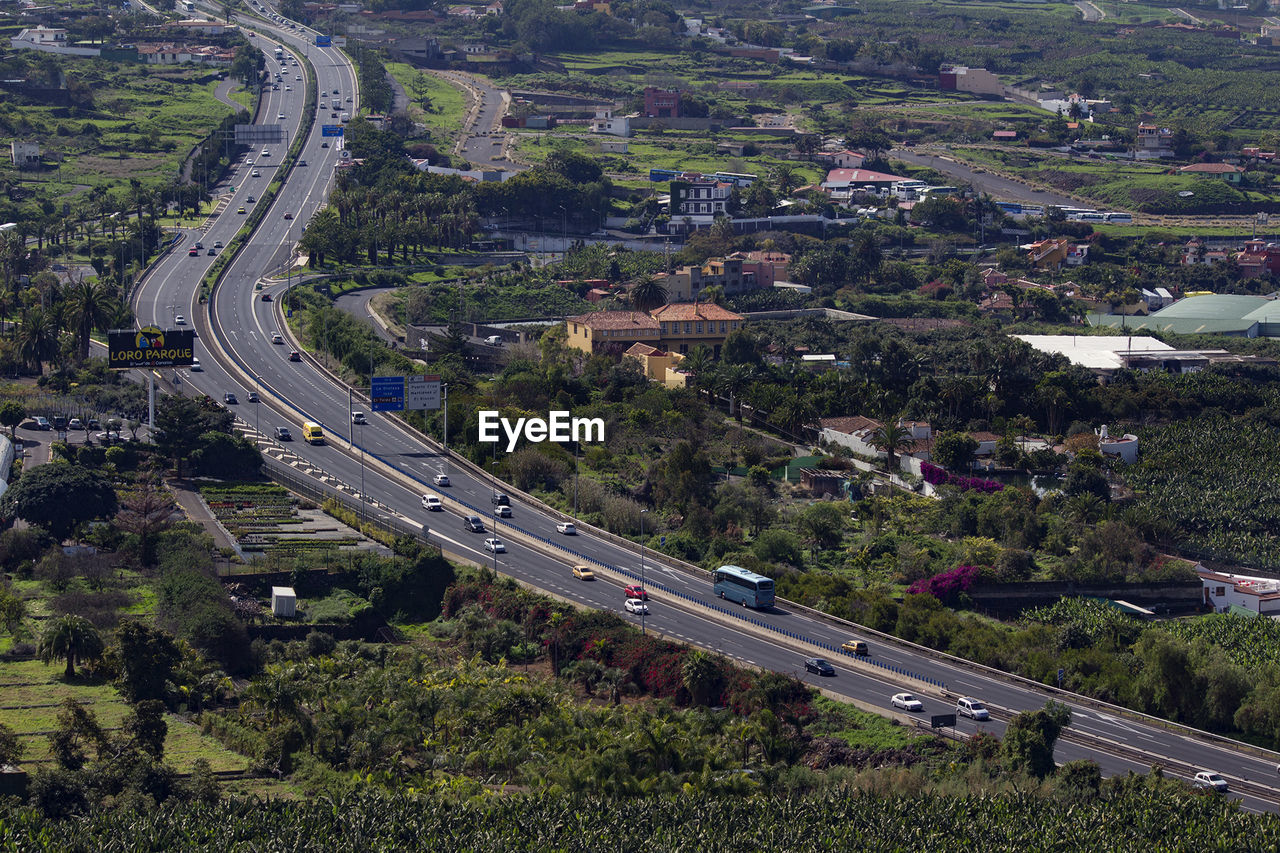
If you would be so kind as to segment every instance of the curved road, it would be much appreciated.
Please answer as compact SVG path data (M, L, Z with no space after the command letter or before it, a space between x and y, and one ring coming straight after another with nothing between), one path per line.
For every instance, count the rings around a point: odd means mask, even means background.
M294 170L259 230L235 260L208 306L196 306L193 284L211 260L182 253L166 258L138 292L138 320L168 325L174 309L196 318L201 341L221 344L200 352L206 370L184 375L182 384L220 399L223 392L259 389L263 402L235 407L244 428L267 434L274 425L298 426L304 418L325 424L329 442L318 447L298 442L271 451L294 459L299 474L345 484L362 494L367 513L397 518L402 526L430 528L430 539L452 555L493 567L573 602L622 613L622 584L643 577L653 593L653 609L643 626L754 665L791 673L837 696L885 709L889 695L906 687L923 696L927 714L951 710L955 694L977 696L997 709L997 719L983 725L961 720L962 732L984 728L999 734L1009 713L1043 707L1047 690L867 632L786 604L766 613L725 606L713 597L707 577L639 552L633 544L602 535L562 536L554 528L561 515L516 496L511 520L492 519L490 496L498 485L485 473L456 463L391 416L372 413L367 426L352 427L348 392L310 360L288 361L289 346L270 343L276 330L287 333L282 320L284 284L268 282L263 291L274 298L263 302L255 288L262 271L278 267L297 233L285 211L304 218L322 203L337 152L321 148L318 126L310 133L303 154L311 166ZM1243 804L1250 809L1275 809L1280 754L1247 750L1065 694L1056 694L1073 708L1073 721L1057 751L1058 759L1092 758L1109 774L1145 771L1155 762L1185 779L1202 766L1218 770L1244 791ZM838 677L822 679L803 673L801 659L825 648L833 649L856 632L872 640L871 664L864 666L830 650ZM337 50L310 48L320 89L354 93L353 71ZM464 530L460 516L473 513L492 520L493 533L507 542L508 551L498 556L482 549L484 535ZM289 127L297 129L303 92L270 92L262 116L285 112ZM204 239L230 239L242 220L229 205L213 218ZM587 584L573 580L567 565L584 562L600 569L601 581ZM445 500L446 512L423 511L419 497L430 490ZM236 203L266 179L241 182ZM453 485L443 488L429 484L434 474L448 473ZM302 50L304 34L283 36L296 52ZM931 686L901 674L909 672L935 683ZM274 145L273 163L284 153Z

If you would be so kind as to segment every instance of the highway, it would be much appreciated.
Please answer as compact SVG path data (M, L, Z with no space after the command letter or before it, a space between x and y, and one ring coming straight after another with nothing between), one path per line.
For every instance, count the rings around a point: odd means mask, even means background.
M137 320L170 328L173 313L183 313L195 323L203 372L183 371L182 384L169 390L206 393L218 400L230 390L243 402L232 407L249 433L270 434L271 426L288 425L297 436L303 418L324 424L331 440L318 447L295 441L282 448L299 464L344 483L368 498L368 513L397 515L403 522L429 527L429 538L450 554L496 569L577 604L613 611L638 624L640 618L623 613L621 585L642 573L654 599L643 627L761 667L791 673L834 694L888 711L889 696L907 688L925 700L924 716L952 710L955 695L973 695L996 709L998 717L1042 707L1049 697L1045 689L820 617L784 603L770 612L751 611L713 599L708 578L638 551L636 546L601 535L560 536L554 528L561 515L513 495L513 518L494 519L490 499L496 484L482 471L453 462L390 415L370 414L368 426L351 426L349 392L306 355L296 363L287 358L293 344L282 317L284 284L268 282L257 291L263 272L281 267L307 218L322 204L339 151L320 148L319 122L311 130L302 155L310 165L294 168L258 232L237 256L207 305L197 305L195 283L214 259L176 251L161 261L136 293ZM1058 761L1092 758L1109 774L1144 772L1158 762L1171 775L1187 778L1202 767L1224 773L1247 809L1276 809L1279 754L1247 752L1062 693L1073 712L1073 723L1057 751ZM320 91L355 95L353 71L337 49L309 47ZM240 200L266 185L262 179L235 180L236 195L194 240L229 242L244 218L236 213ZM293 134L299 129L304 92L295 84L292 92L270 92L261 115L271 120L282 112ZM870 640L872 664L861 665L841 654L822 651L856 635ZM834 679L805 675L802 659L822 652L838 669ZM601 571L601 581L575 582L568 567L581 561ZM445 512L427 513L420 504L424 492L437 494L447 503ZM475 512L493 532L473 533L464 529L460 516ZM495 555L483 550L482 541L495 533L507 543L507 553ZM279 36L296 53L303 52L305 34ZM428 485L436 473L448 473L451 487ZM244 392L257 389L263 397L259 404L246 404ZM1004 724L998 719L982 726L999 735ZM272 145L272 163L283 160L284 148ZM904 671L946 686L923 686ZM978 724L962 720L958 729L973 732ZM277 331L285 335L285 345L270 342Z

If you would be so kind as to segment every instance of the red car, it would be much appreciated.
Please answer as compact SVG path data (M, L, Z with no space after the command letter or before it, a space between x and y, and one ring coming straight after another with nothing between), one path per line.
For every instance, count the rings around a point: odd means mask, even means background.
M635 599L648 600L649 597L646 591L640 585L627 585L624 590L625 597L629 599Z
M191 247L188 252L189 256L199 256L200 253L197 247Z
M295 350L291 350L289 356L289 360L293 362L301 362L301 357L299 352Z
M291 212L286 212L283 217L286 220L292 220L293 216Z

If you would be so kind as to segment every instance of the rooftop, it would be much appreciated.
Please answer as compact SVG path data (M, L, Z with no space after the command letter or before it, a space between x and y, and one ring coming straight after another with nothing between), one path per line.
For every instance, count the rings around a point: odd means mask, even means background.
M664 305L651 311L654 320L667 321L682 321L705 320L715 321L744 320L743 316L723 308L715 303L678 303Z
M608 330L629 329L651 331L656 334L659 327L657 321L647 313L638 311L600 311L566 318L568 322L582 324L593 330Z
M1120 353L1173 351L1173 347L1149 336L1115 335L1089 336L1065 335L1012 335L1041 352L1065 355L1072 363L1094 370L1118 370L1124 365Z

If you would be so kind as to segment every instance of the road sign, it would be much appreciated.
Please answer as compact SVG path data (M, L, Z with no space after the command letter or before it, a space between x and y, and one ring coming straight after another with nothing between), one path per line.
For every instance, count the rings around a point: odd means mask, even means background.
M344 135L343 131L344 129L342 125L322 125L322 137L343 137Z
M932 728L950 727L955 728L957 720L956 714L939 714L931 716L931 724Z
M391 411L403 411L405 407L405 384L404 377L396 376L392 377L372 377L370 398L372 411L376 412Z
M331 45L331 37L327 35L316 35L315 40L315 46L326 47Z
M1058 686L1061 687L1065 675L1065 671L1063 668L1059 668L1057 672L1057 678Z
M439 410L441 406L441 383L439 375L425 375L423 376L410 376L405 379L405 408L412 410Z

